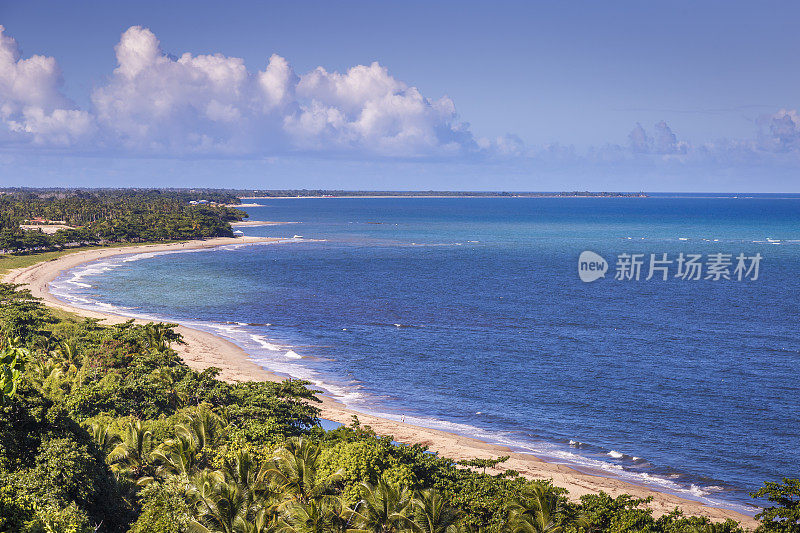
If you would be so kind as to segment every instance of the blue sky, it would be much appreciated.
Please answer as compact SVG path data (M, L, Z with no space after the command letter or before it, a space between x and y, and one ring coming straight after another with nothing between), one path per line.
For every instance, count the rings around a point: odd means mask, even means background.
M791 2L432 2L5 2L1 3L0 92L0 180L3 185L135 186L139 185L409 189L800 191L799 70L797 66L799 5Z

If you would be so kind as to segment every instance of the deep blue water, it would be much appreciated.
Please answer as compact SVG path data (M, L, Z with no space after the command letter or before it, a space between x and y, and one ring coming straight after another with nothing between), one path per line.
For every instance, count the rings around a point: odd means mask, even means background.
M53 284L57 291L85 306L110 305L135 313L181 321L222 333L244 346L267 368L312 380L356 408L476 436L586 469L599 469L643 484L727 506L749 502L748 492L767 480L800 476L800 338L797 321L800 298L800 199L796 198L655 198L289 199L259 200L263 207L246 207L252 219L299 222L291 225L243 228L246 235L303 236L282 244L237 247L199 252L119 257L67 273ZM679 253L762 255L758 280L680 280L673 264L669 280L644 280L651 252L675 260ZM605 279L583 284L577 276L577 259L584 249L600 253L611 265ZM622 253L646 253L640 281L614 280L614 262Z

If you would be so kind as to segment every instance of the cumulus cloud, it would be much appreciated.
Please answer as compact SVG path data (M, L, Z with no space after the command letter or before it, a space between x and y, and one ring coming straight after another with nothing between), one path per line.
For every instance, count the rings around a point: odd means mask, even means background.
M220 156L258 157L305 152L410 158L423 157L477 156L501 160L518 158L562 162L570 159L607 162L656 160L677 162L749 160L771 157L796 158L800 153L800 118L796 110L783 110L757 119L758 132L751 138L693 145L681 139L664 120L647 129L637 122L624 145L613 144L576 153L574 148L561 146L529 147L516 135L505 135L492 139L475 137L449 97L430 98L412 85L396 78L382 64L356 65L341 73L318 67L306 73L297 73L286 59L274 53L253 71L239 58L218 54L166 54L152 31L136 25L123 32L115 49L117 64L106 80L92 92L90 108L82 110L62 94L62 75L55 58L36 55L22 59L18 43L0 25L0 146L62 148L117 155Z
M640 123L637 123L633 130L628 134L629 146L632 152L637 153L646 153L650 151L651 140Z
M519 136L512 134L507 134L494 139L484 138L477 139L476 143L484 153L492 154L504 157L519 157L532 155L530 150Z
M673 132L666 122L662 120L655 125L654 146L655 153L666 154L672 154L681 152L685 150L684 145L678 143L677 137Z
M191 154L264 155L297 151L326 151L407 157L463 154L480 150L466 124L460 121L451 98L430 99L389 73L387 68L377 63L355 66L343 73L331 72L319 67L299 77L285 58L272 54L262 71L249 72L242 59L219 54L170 56L163 51L156 36L147 29L136 25L125 31L115 49L117 65L105 84L93 90L91 111L80 111L60 94L61 75L54 58L36 56L21 60L17 43L0 32L0 117L8 132L27 135L35 143L68 146L91 137L92 147L135 153L176 155Z
M0 25L0 120L7 126L6 139L15 142L31 142L38 145L50 145L69 146L88 136L94 129L93 119L88 113L75 109L74 105L62 95L60 89L63 82L61 72L54 58L35 55L27 59L22 59L17 42L6 34L4 26Z
M682 154L686 153L690 146L685 142L679 141L676 135L665 121L662 120L655 124L653 134L649 135L639 122L628 135L628 146L631 152L635 154L657 154L661 155Z
M796 110L790 110L782 109L774 114L761 116L757 121L760 128L758 139L759 147L764 150L772 152L785 152L800 151L800 118Z
M466 127L458 121L454 103L448 97L432 100L424 97L416 87L411 87L391 76L386 68L375 62L368 66L361 65L350 68L346 73L329 72L320 67L300 77L296 90L298 110L285 117L284 123L286 130L298 146L314 149L330 146L345 148L367 147L372 151L385 155L424 154L452 154L475 147Z
M248 152L254 148L248 134L254 122L265 117L258 96L260 88L256 77L249 73L241 59L225 57L219 54L194 56L187 53L174 59L164 54L155 35L147 29L133 26L123 34L115 49L118 65L106 85L96 89L92 95L95 116L101 128L108 133L109 142L133 151L176 153L180 154L200 151L223 152Z
M800 116L796 110L783 109L775 113L762 115L755 121L758 129L754 137L735 139L721 139L696 143L691 143L679 139L670 126L664 120L656 123L650 133L638 122L628 136L628 146L610 145L590 154L590 159L600 159L621 162L631 159L640 158L691 164L706 164L731 167L742 165L788 164L795 165L800 164Z

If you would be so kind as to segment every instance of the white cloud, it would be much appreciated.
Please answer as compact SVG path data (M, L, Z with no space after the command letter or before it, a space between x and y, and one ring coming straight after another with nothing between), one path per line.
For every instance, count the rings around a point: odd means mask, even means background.
M685 142L679 141L676 135L668 124L662 120L654 125L654 131L653 135L649 135L639 122L628 135L628 146L631 152L635 154L651 154L668 155L685 154L690 146Z
M555 145L533 149L513 135L475 139L468 124L461 121L450 97L431 98L393 75L379 63L353 66L344 72L330 72L321 66L299 76L286 59L276 54L268 58L262 70L248 70L242 59L215 54L173 56L164 53L156 36L150 30L135 25L124 32L115 48L117 65L106 81L92 92L90 110L80 110L61 93L62 75L55 58L35 55L23 60L16 42L0 25L0 145L69 148L114 155L193 156L232 155L254 157L307 152L412 158L417 157L486 156L490 159L524 159L560 162L572 159L585 162L656 161L686 162L711 161L717 163L753 161L773 156L789 160L800 155L800 118L794 109L760 117L755 138L693 145L681 140L664 120L647 130L638 123L628 136L627 146L609 145L578 153L572 148Z
M650 151L650 146L652 141L648 136L641 124L637 123L633 130L629 133L628 138L631 151L635 153L646 153Z
M95 133L91 141L94 149L158 155L214 154L261 155L311 150L407 157L448 155L478 150L467 126L459 121L454 104L447 96L433 101L414 88L391 76L386 68L376 63L352 67L346 73L330 72L320 67L298 77L286 59L272 54L263 71L249 72L242 59L219 54L170 56L164 53L156 36L149 30L135 25L124 32L115 49L118 64L106 83L93 91L91 112L77 110L60 94L61 74L54 59L37 55L22 61L15 40L0 33L0 117L11 134L27 135L27 141L42 145L71 146Z
M519 157L531 155L525 144L519 136L512 134L507 134L494 139L482 138L476 140L478 146L487 153L503 157ZM547 150L552 147L544 147Z
M654 146L654 152L662 154L671 154L680 153L685 150L685 145L678 142L677 137L673 132L666 122L662 120L655 125Z
M257 76L259 87L263 95L264 111L276 109L284 109L293 103L295 98L294 94L298 79L292 68L286 59L274 53L270 58L267 66L265 70L258 73Z
M253 147L247 144L246 128L243 124L253 115L249 105L255 85L242 60L238 58L229 58L219 54L193 56L187 53L174 60L164 54L155 35L148 30L137 26L126 30L115 50L118 64L107 85L97 88L91 96L99 126L108 134L109 144L123 147L132 151L179 154L202 151L233 152L246 152Z
M30 136L34 145L67 147L73 145L92 134L96 130L91 116L83 111L57 108L48 113L43 108L35 106L27 106L22 109L20 120L8 119L7 123L11 132Z
M6 126L8 133L6 138L13 142L31 142L37 145L48 145L67 146L75 144L87 137L94 131L94 125L91 116L86 112L74 109L74 105L60 93L60 88L63 82L61 72L54 58L35 55L27 59L21 59L17 42L5 33L5 28L0 24L0 119Z
M766 115L759 118L758 122L760 129L758 140L759 147L764 150L772 152L785 152L800 151L800 117L797 110L790 110L782 109L778 112L771 115Z
M345 73L330 73L320 67L301 77L297 86L299 111L285 117L285 128L297 145L311 149L323 146L336 146L342 148L364 148L383 155L446 155L476 148L471 135L459 121L452 100L447 97L431 100L423 96L417 88L408 86L390 75L387 69L376 62L368 66L359 65L350 69Z
M350 68L346 74L342 74L335 72L329 73L321 66L301 77L297 87L299 96L307 100L315 100L327 106L337 107L350 114L357 114L363 107L364 103L370 101L379 96L399 93L407 89L406 85L390 76L386 68L381 66L376 61L369 66L360 65Z

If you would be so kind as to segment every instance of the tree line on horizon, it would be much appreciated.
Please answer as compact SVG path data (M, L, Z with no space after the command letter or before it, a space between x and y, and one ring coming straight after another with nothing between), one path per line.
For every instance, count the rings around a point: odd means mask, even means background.
M706 518L683 515L678 509L657 519L642 498L589 494L574 502L549 480L528 480L510 469L497 474L485 473L506 458L457 462L428 452L424 446L397 445L357 422L327 432L319 426L316 392L302 381L226 383L218 379L218 369L191 370L172 347L182 341L171 324L121 324L105 327L96 320L52 312L20 285L0 284L0 531L32 533L58 532L205 533L337 533L600 532L728 533L745 531L735 522L713 523ZM757 495L774 503L760 514L760 531L796 532L800 526L800 480L767 483Z
M508 197L550 197L554 196L565 197L636 197L645 196L643 192L636 193L626 192L570 191L555 192L517 191L452 191L418 190L414 191L406 190L399 191L385 190L381 191L375 190L339 190L317 189L286 189L280 190L237 189L229 191L239 197L261 197L265 198L276 197L340 197L355 196L378 197L394 196L465 197L483 197L487 196Z
M246 217L246 213L228 205L239 203L238 199L229 193L153 190L130 190L116 189L87 191L42 189L5 190L0 196L0 250L7 252L34 252L97 244L184 240L234 235L229 223ZM24 230L19 225L31 223L43 226L57 222L69 226L49 235L37 228Z

